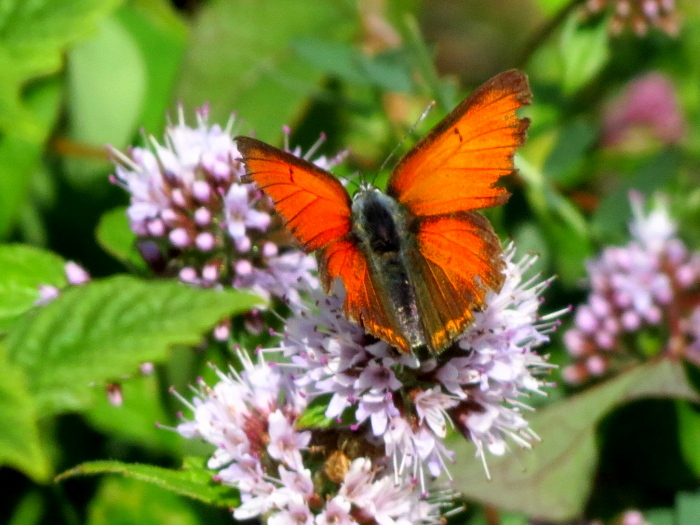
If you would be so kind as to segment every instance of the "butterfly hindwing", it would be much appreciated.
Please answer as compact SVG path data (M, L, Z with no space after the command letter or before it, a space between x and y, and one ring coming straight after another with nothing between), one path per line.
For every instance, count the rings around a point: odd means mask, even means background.
M473 312L482 308L489 290L499 291L504 281L504 265L500 242L487 219L478 213L466 212L464 213L422 218L417 227L414 250L407 250L407 263L414 288L418 312L428 344L434 351L441 352L473 319Z
M317 255L322 283L327 292L331 290L335 279L339 277L342 281L346 292L344 307L344 311L349 318L363 327L369 333L384 340L406 352L411 351L393 312L387 309L388 302L381 296L385 292L377 284L375 278L369 268L366 257L352 240L344 238L320 250Z
M340 182L331 174L304 160L252 138L244 137L236 137L238 147L244 158L248 176L273 200L276 210L283 218L287 227L305 251L310 252L323 247L345 236L351 229L351 198Z
M530 103L531 94L526 75L516 70L511 70L494 77L476 90L407 153L396 166L388 184L387 193L406 206L413 215L428 216L486 208L504 203L509 195L505 189L493 185L502 177L514 172L513 155L522 143L530 120L516 117L516 109Z

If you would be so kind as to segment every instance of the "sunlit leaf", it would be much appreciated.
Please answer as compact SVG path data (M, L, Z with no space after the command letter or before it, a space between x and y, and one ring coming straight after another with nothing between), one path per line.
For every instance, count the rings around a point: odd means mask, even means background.
M25 373L20 367L8 362L6 352L0 350L1 368L3 372L3 379L0 383L0 466L8 466L21 471L29 477L40 483L49 481L51 474L51 467L47 456L41 444L39 429L37 424L36 409L34 401L28 389L28 381Z
M107 474L118 474L155 485L169 491L213 505L224 507L236 507L239 503L238 493L234 490L212 480L215 472L206 468L203 460L192 459L187 461L183 468L178 471L150 465L125 463L114 461L97 461L84 463L59 475L56 481L62 481L71 477Z
M687 380L681 362L664 360L641 366L578 395L543 409L528 418L533 429L543 441L530 450L506 454L502 457L488 457L488 464L492 479L488 482L480 461L468 460L473 454L474 446L462 441L457 445L457 457L465 458L461 465L453 470L456 488L464 492L468 498L509 510L523 512L533 517L556 521L572 519L582 513L591 488L598 458L595 439L596 427L603 417L616 407L633 400L651 397L665 397L698 400L698 395Z
M608 25L604 19L593 25L583 25L579 12L573 12L568 18L564 25L561 38L560 51L564 67L563 71L564 75L562 82L563 91L569 95L573 94L596 76L608 61L610 54Z
M22 314L32 308L40 297L39 285L48 285L62 288L67 284L64 269L65 261L60 257L50 252L26 245L14 244L0 245L0 332L14 321Z
M232 290L220 291L191 288L174 282L145 282L122 275L69 289L55 300L24 318L8 335L7 344L10 360L23 368L29 379L29 389L35 397L41 416L68 410L75 410L89 406L95 388L124 374L134 373L141 362L164 360L170 344L198 344L204 332L223 317L246 311L261 301L257 297Z

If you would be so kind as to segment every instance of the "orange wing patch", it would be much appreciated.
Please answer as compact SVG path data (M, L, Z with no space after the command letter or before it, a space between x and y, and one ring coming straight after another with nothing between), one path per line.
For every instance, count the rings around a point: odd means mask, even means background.
M395 168L386 192L406 206L413 215L428 216L480 209L505 203L509 195L506 189L493 186L500 178L514 172L513 155L524 139L530 120L516 117L516 109L530 103L532 96L525 73L511 70L494 77L476 90L406 154Z
M482 308L489 290L499 291L505 279L503 272L505 265L501 257L502 250L499 240L487 219L479 214L469 212L448 216L428 217L421 221L416 238L417 250L409 251L408 256L416 297L416 301L426 341L434 351L441 352L473 319L473 312Z
M343 239L324 248L317 253L317 257L324 290L329 293L336 277L340 277L345 287L346 295L343 308L348 318L360 325L371 334L406 352L410 352L410 346L403 335L393 312L387 310L380 296L380 291L373 278L364 256L355 244L349 240Z
M254 139L246 137L235 137L238 147L244 158L247 174L273 200L276 210L284 219L287 227L307 253L323 247L347 234L351 228L351 198L338 179L311 163Z

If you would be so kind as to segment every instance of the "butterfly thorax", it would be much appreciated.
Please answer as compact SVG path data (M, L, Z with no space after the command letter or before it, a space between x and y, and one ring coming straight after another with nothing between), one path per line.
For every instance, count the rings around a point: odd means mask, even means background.
M397 201L374 188L359 190L353 198L352 209L352 232L358 241L358 245L367 259L371 275L387 315L412 348L423 347L426 343L420 324L414 289L410 281L406 265L405 250L410 248L410 216Z

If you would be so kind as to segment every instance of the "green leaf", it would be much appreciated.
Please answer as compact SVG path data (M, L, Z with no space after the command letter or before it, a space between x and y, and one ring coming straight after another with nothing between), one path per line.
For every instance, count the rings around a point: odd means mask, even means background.
M299 57L289 43L308 34L320 39L350 42L358 24L358 17L352 4L341 2L319 2L315 0L282 0L255 2L244 0L213 0L202 8L195 25L183 68L177 98L190 107L198 106L208 100L211 104L212 122L226 122L231 112L235 110L245 123L244 133L252 127L261 138L270 141L281 135L281 125L290 123L299 116L308 97L318 93L323 73Z
M295 427L302 428L318 428L322 429L349 425L355 420L353 407L349 407L344 410L340 417L340 421L336 418L328 418L325 414L333 394L324 394L314 398L304 411L297 422Z
M90 405L94 388L90 386L133 373L141 362L164 360L169 346L176 344L197 344L201 339L202 333L223 317L246 311L262 302L258 297L232 290L220 291L191 288L174 282L146 282L123 276L117 276L70 289L49 304L23 319L8 335L7 344L10 359L24 368L29 380L29 388L35 397L41 416L71 410L78 410Z
M603 19L593 26L582 25L579 12L573 12L564 24L561 39L560 52L563 63L563 71L562 88L565 94L571 95L580 89L597 75L608 61L610 55L609 40L609 33L607 20Z
M27 492L23 495L20 501L16 504L12 510L12 514L6 525L36 525L40 523L45 511L45 501L40 491L35 489Z
M633 190L650 195L672 180L678 172L681 159L678 151L671 149L662 152L649 160L639 167L635 174L604 198L595 212L590 225L597 235L605 237L610 236L624 229L631 218L631 210L629 202L629 191Z
M30 134L20 134L16 128L0 134L0 207L0 238L5 237L14 225L20 211L28 199L33 175L39 168L45 143L59 115L62 93L62 86L58 78L38 85L27 91L24 99L26 118L31 120L34 132ZM2 113L2 81L0 72L0 116Z
M593 144L597 137L597 130L589 123L580 119L569 123L560 129L555 143L545 163L543 170L546 177L558 184L570 187L581 182L587 175L581 168L587 152Z
M612 410L629 401L651 397L665 397L697 400L698 396L687 380L681 363L669 359L645 364L576 396L542 409L529 418L532 427L542 440L533 450L487 458L492 480L487 481L481 463L473 460L454 471L455 488L462 491L469 498L507 510L525 513L534 518L556 521L564 521L578 516L584 509L594 476L597 459L595 435L598 423ZM474 445L461 441L455 448L458 457L473 457Z
M676 495L677 524L687 525L696 525L700 523L700 492L692 493L682 492Z
M40 297L39 285L48 285L63 288L66 284L66 279L64 271L65 261L53 253L29 246L17 244L0 245L0 332L11 325L24 313L32 308Z
M683 401L678 401L676 405L679 424L679 437L681 450L687 466L700 478L700 448L698 445L700 442L700 411L696 405Z
M123 6L115 12L116 18L129 33L143 58L146 75L145 91L138 124L150 133L160 133L166 118L167 109L173 98L173 93L184 54L188 36L186 24L175 12L171 3L165 0L153 0L146 2L133 2Z
M0 465L15 468L39 483L49 482L51 475L51 467L48 458L41 445L40 436L37 422L35 402L29 392L27 377L21 368L9 362L5 351L0 351L0 359L3 379L0 383Z
M91 33L99 19L105 16L118 4L119 0L38 0L29 2L25 0L5 0L0 11L0 129L8 133L19 135L34 143L41 140L42 131L25 107L21 94L26 87L27 80L59 71L63 65L63 54L68 46Z
M410 92L412 87L410 72L403 60L402 56L396 53L380 55L373 57L367 56L351 45L347 44L307 37L295 41L292 45L294 50L303 58L315 67L326 73L332 74L345 81L362 85L373 86L395 92Z
M151 449L155 451L177 451L181 440L176 433L159 428L155 423L170 424L173 416L165 410L162 397L164 393L158 389L159 383L155 375L145 377L137 377L124 380L120 385L123 396L123 401L121 405L115 406L110 403L106 396L97 396L94 406L87 410L84 416L92 426L98 429L107 435L118 437Z
M143 56L130 33L115 16L100 22L99 32L92 38L81 43L72 49L68 57L68 89L72 104L68 105L69 115L68 134L71 140L99 148L108 144L121 149L130 143L138 125L146 90L146 67ZM102 171L109 166L108 162L79 158L66 159L66 167L75 182L85 182L96 176L103 177Z
M187 460L183 468L178 471L150 465L121 463L116 461L98 461L84 463L57 476L56 481L62 481L71 477L104 474L116 474L153 484L169 491L201 501L208 504L228 508L238 506L240 502L237 492L233 489L217 483L212 480L216 472L206 468L201 458Z
M147 268L143 260L135 247L137 237L130 228L127 213L127 207L117 207L103 214L96 229L96 234L98 242L106 251L125 264L137 268Z
M87 525L123 525L127 524L154 525L161 525L165 523L172 525L198 525L205 522L199 519L193 506L177 495L150 484L126 478L109 478L101 481L99 490L89 502Z

